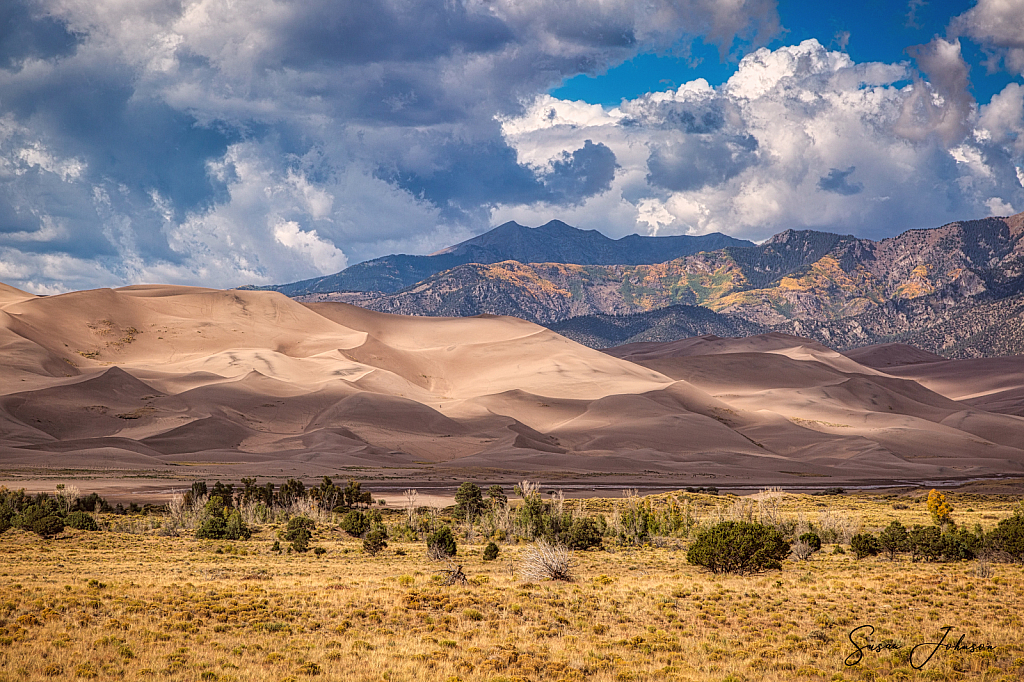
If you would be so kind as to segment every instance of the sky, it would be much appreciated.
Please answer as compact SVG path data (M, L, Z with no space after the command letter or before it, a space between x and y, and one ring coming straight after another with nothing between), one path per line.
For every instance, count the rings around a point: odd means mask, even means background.
M1024 0L823 2L757 0L6 0L0 3L0 281L38 294L156 282L217 287L288 282L330 273L388 253L430 253L512 219L531 227L556 219L610 236L724 233L757 241L786 229L817 229L879 239L911 229L1024 210Z

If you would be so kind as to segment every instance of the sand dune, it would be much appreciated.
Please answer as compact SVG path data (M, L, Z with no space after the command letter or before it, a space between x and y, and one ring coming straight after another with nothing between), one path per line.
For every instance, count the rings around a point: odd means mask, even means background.
M487 316L457 319L393 316L338 303L300 304L276 293L143 285L38 298L0 284L0 463L4 471L71 469L111 475L130 470L182 481L194 476L341 476L449 480L459 472L496 477L601 475L622 480L647 477L767 484L968 477L1024 473L1024 368L1019 358L948 362L906 346L890 345L839 354L813 341L779 334L737 339L702 337L661 344L634 344L599 353L521 319Z
M935 392L981 410L1024 417L1024 355L951 361L903 344L885 344L844 352L851 359L866 361L892 375L915 382Z
M934 362L941 362L947 359L940 356L906 344L894 343L874 345L843 351L843 355L863 365L878 369Z

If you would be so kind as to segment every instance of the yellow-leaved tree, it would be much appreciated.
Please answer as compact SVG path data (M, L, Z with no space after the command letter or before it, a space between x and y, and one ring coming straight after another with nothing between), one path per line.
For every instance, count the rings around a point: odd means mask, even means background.
M945 495L932 488L928 496L927 503L928 509L932 516L936 524L940 526L953 523L952 516L953 507L947 501Z

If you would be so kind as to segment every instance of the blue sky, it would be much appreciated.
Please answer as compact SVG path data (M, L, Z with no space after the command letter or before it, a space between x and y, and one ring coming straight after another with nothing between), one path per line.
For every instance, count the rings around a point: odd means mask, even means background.
M907 3L878 0L832 3L801 0L782 0L777 4L783 30L767 44L769 48L776 48L814 38L829 49L842 49L856 62L886 62L913 61L907 47L929 43L935 36L946 36L950 21L970 9L974 2L924 1ZM555 97L613 106L623 99L633 99L647 92L674 87L697 78L704 78L713 85L724 83L736 70L738 56L735 49L722 60L718 47L698 39L661 52L647 52L596 75L582 74L569 78L550 92ZM962 54L970 67L971 92L978 102L986 103L1010 82L1023 82L1020 74L990 69L985 65L986 57L981 45L969 38L961 41Z
M608 235L725 233L758 241L786 229L818 229L880 239L910 229L1024 210L1024 0L979 0L975 3L722 0L132 0L3 0L0 4L0 282L40 293L151 282L227 287L303 280L389 253L431 253L512 219L533 226L555 219Z

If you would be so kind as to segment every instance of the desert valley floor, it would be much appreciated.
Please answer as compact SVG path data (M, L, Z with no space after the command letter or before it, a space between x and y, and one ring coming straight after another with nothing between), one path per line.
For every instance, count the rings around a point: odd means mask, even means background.
M815 342L777 334L736 339L707 337L594 351L529 322L507 317L435 318L381 314L340 303L301 304L275 292L229 291L167 286L138 286L39 297L0 285L0 461L4 480L59 475L164 480L223 477L351 476L380 481L448 480L468 476L509 480L528 474L552 480L637 481L727 485L831 485L898 480L933 482L1024 475L1024 360L1021 356L951 361L901 345L875 346L839 354Z

